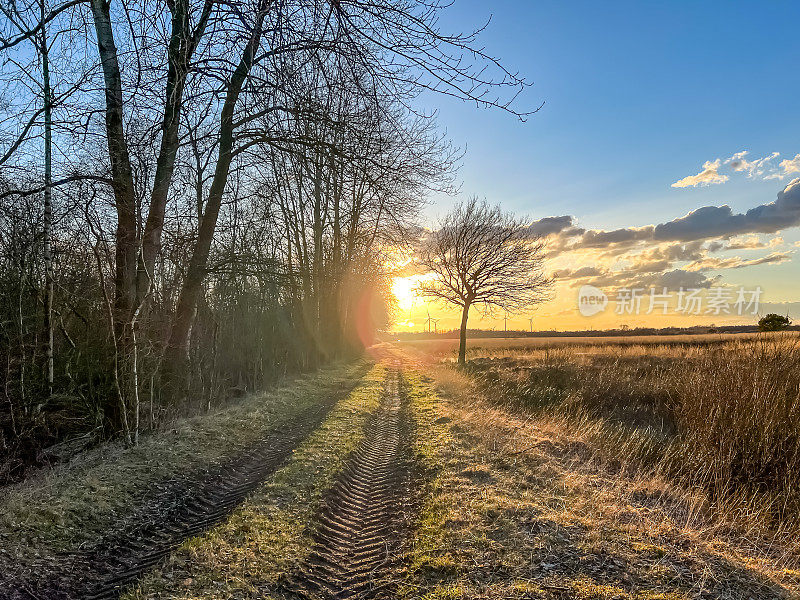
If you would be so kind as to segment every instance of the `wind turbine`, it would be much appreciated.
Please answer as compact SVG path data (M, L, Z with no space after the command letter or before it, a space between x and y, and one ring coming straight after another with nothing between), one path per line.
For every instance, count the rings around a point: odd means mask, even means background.
M426 309L427 314L428 332L429 334L431 331L431 325L432 319L429 312L429 309Z
M434 326L434 334L438 334L438 330L437 326L439 319L437 318L433 319L432 319Z
M529 317L530 330L531 334L533 331L533 317Z

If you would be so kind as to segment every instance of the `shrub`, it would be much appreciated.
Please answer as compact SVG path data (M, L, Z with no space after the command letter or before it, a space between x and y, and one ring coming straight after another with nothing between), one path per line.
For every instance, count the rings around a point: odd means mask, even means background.
M758 325L761 332L768 332L779 331L787 328L791 324L791 320L786 316L779 315L774 313L770 313L760 319Z

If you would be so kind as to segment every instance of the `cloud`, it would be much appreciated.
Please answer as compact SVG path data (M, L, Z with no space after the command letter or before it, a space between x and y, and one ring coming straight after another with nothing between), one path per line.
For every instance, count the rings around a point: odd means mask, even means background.
M725 237L747 233L773 233L783 229L800 225L800 177L790 182L783 190L778 193L775 201L757 206L744 213L734 214L730 206L708 206L699 208L680 218L656 226L654 230L654 239L659 240L693 240L716 237Z
M775 252L760 258L744 261L739 265L734 268L739 268L764 264L780 264L791 260L792 252L788 251L786 252Z
M700 260L706 255L702 240L688 243L679 243L659 245L639 253L631 258L632 262L625 269L631 273L646 274L668 271L675 263Z
M560 280L571 280L603 275L605 271L597 267L591 266L585 266L574 270L568 269L558 270L553 273L553 278Z
M786 252L775 252L759 258L746 260L739 257L720 258L708 257L694 262L684 267L688 271L696 272L705 271L731 269L736 269L765 264L779 264L787 261L791 259L792 251Z
M783 171L782 177L784 177L796 173L800 173L800 154L798 154L792 159L785 159L780 162L780 166Z
M682 261L697 260L705 254L704 246L704 241L700 240L685 243L683 242L663 244L654 247L641 253L638 257L641 260L646 260L650 261L657 260Z
M753 234L745 237L732 237L727 245L723 240L717 240L709 243L706 248L708 252L715 252L723 250L740 250L744 249L749 250L753 249L774 248L785 244L785 240L780 236L773 237L766 243L760 240L758 235Z
M708 288L719 278L708 278L704 274L697 272L692 272L682 269L676 269L670 271L639 279L635 286L647 288L652 287L659 289L665 287L669 291L675 291L680 289L703 288Z
M718 171L721 165L721 160L717 159L714 161L707 161L702 165L703 170L696 175L687 176L673 183L670 187L680 188L702 186L707 186L713 184L720 184L726 182L729 178L727 175L721 174Z
M783 186L772 202L761 204L742 212L736 212L729 206L703 206L683 216L659 224L605 230L581 228L573 216L550 216L535 222L529 227L533 233L547 237L546 251L559 284L572 288L587 284L607 290L623 287L634 288L706 288L717 285L723 271L761 265L780 264L790 260L797 251L793 245L788 251L779 251L789 244L775 232L800 225L800 177ZM737 250L753 251L760 250L770 253L756 258L714 254L719 252Z
M717 252L723 250L727 248L724 242L719 240L717 241L710 242L707 248L708 252Z
M708 206L697 208L686 215L661 224L607 230L585 230L576 226L572 216L548 217L532 224L529 229L536 234L552 236L547 246L548 257L552 258L566 252L588 249L601 250L603 257L617 257L638 246L664 242L679 242L667 248L673 254L660 256L674 260L681 260L681 253L698 253L701 243L714 238L721 238L709 244L707 250L713 252L725 249L751 249L767 247L753 236L745 240L733 239L727 247L720 239L757 233L774 233L780 230L800 225L800 178L796 178L778 193L775 201L757 206L744 213L734 213L730 206ZM773 247L782 243L776 239L768 244ZM697 257L685 256L682 260L692 260ZM685 246L690 242L701 242L693 246Z
M722 249L728 250L751 249L758 249L767 247L767 244L761 241L757 235L750 235L746 237L736 238L731 239L730 243L726 245L721 243ZM774 238L778 240L782 238Z
M760 158L748 159L749 151L745 150L735 153L723 161L719 159L704 162L702 171L696 175L688 176L673 183L671 187L680 188L702 186L725 183L730 178L728 174L719 172L725 167L734 173L743 173L750 179L762 179L766 180L777 179L782 180L794 174L800 173L800 153L793 158L783 160L776 164L777 159L781 156L779 152L773 152Z
M709 278L701 272L692 272L682 269L674 269L669 271L643 274L632 273L626 270L608 271L600 276L586 279L571 285L575 287L582 284L588 284L606 290L622 288L639 288L646 289L652 287L659 289L666 288L671 292L683 288L709 288L719 277Z
M658 260L683 261L698 260L698 252L774 247L784 243L779 237L766 244L760 241L753 233L769 234L800 225L800 177L788 183L777 195L776 200L752 208L744 213L734 213L730 206L705 206L692 211L686 215L654 226L629 227L612 230L587 230L577 227L572 216L548 217L532 224L530 229L537 234L550 236L546 249L549 260L571 251L596 250L600 258L608 259L621 257L638 248L646 251L641 260Z
M574 220L573 216L566 215L558 216L546 217L533 222L529 225L528 230L532 235L540 237L568 232L575 234L583 233L583 229L578 229L573 227Z
M666 259L662 259L660 260L655 260L651 261L643 260L635 262L633 265L626 270L632 273L652 273L664 271L672 266L673 261Z
M712 206L707 206L696 209L684 216L656 226L654 230L655 239L666 240L693 240L714 237L722 237L744 231L743 224L743 215L734 215L730 207L726 205L720 207Z
M747 151L743 151L735 154L725 161L735 172L742 172L746 173L748 178L763 177L768 178L772 178L775 168L772 162L781 155L777 152L773 152L767 156L749 162L745 157L750 153Z
M651 240L653 237L654 226L651 225L642 227L622 228L610 231L598 230L586 230L568 249L589 248L595 248L608 249L609 246L619 246L624 249L638 242L642 241Z

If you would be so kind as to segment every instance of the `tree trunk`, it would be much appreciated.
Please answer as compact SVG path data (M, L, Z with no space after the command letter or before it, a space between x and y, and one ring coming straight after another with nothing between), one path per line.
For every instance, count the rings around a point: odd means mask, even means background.
M124 129L122 81L110 14L109 2L102 0L91 0L91 7L103 73L106 102L105 123L117 217L113 317L116 359L116 376L121 385L119 402L110 397L104 409L105 416L112 430L118 431L124 428L126 418L125 411L127 379L121 369L131 352L130 324L136 305L137 288L136 283L138 250L137 227L137 207L132 169Z
M458 365L465 365L466 347L467 326L468 314L470 303L465 303L463 307L460 331L460 338L458 360Z
M139 301L147 295L153 278L156 257L160 248L169 188L172 181L179 144L178 135L186 80L191 58L204 31L210 15L214 0L206 0L203 12L194 32L190 31L189 4L188 0L182 0L169 4L171 12L171 35L168 51L168 69L165 94L165 107L162 125L162 135L147 218L142 236L142 250L137 279Z
M52 396L53 392L54 372L54 339L52 318L54 285L51 242L53 217L52 212L52 92L50 83L49 58L45 26L45 2L42 0L40 5L42 21L41 42L41 53L43 78L44 118L44 237L44 246L43 251L45 266L44 311L45 344L46 366L46 376L48 396Z
M203 280L205 276L210 249L233 156L234 112L237 101L254 61L256 51L260 44L261 32L266 12L272 0L262 0L251 37L233 74L227 91L220 118L219 153L203 217L200 222L197 240L180 293L165 355L165 366L168 376L174 377L183 371L182 364L186 361L190 333Z

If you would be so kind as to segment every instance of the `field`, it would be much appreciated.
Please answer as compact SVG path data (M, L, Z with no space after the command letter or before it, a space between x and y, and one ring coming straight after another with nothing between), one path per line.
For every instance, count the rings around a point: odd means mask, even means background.
M538 442L522 446L521 454L543 445L567 462L567 487L577 487L573 505L589 502L602 489L600 514L590 517L593 526L619 532L628 518L607 517L621 506L664 516L671 527L692 538L699 548L706 543L718 549L727 548L717 556L750 555L750 564L783 565L783 572L795 572L800 538L800 346L796 334L746 335L713 335L695 336L606 338L477 339L468 346L467 376L489 403L486 420L480 409L469 412L490 437L492 429L505 429L507 420L529 433ZM450 343L420 342L405 345L436 363L448 365L455 361L456 341ZM625 530L623 536L638 538L651 527L661 532L664 523L641 523ZM657 545L665 557L677 560L682 553ZM629 554L623 558L628 573L637 569ZM726 591L733 598L744 592L735 587ZM646 546L659 537L635 542ZM497 478L497 467L489 472Z
M741 341L763 338L765 334L733 333L717 333L713 334L688 334L665 336L654 335L636 336L608 336L586 337L577 336L529 337L508 338L504 337L467 339L467 351L470 356L478 357L501 352L523 351L527 349L588 346L631 345L708 345L734 341ZM459 342L457 338L451 339L434 339L394 342L397 346L423 352L433 357L444 358L451 354L455 356ZM781 337L787 334L767 334L772 337Z
M175 429L148 436L138 448L105 447L7 488L0 504L0 551L7 560L0 566L0 598L123 597L127 600L179 598L328 599L336 598L609 600L770 599L800 596L800 498L797 475L800 470L800 350L793 335L750 338L619 339L522 344L520 340L482 340L471 348L466 368L453 365L454 347L382 344L371 348L362 361L328 368L222 410L177 423Z
M766 336L685 338L681 340L623 340L585 345L582 340L571 345L506 345L495 343L471 350L470 373L494 398L581 433L610 460L621 464L624 468L663 476L688 489L703 489L716 513L740 520L745 527L764 525L796 534L800 529L800 480L797 475L800 464L800 346L795 334Z

